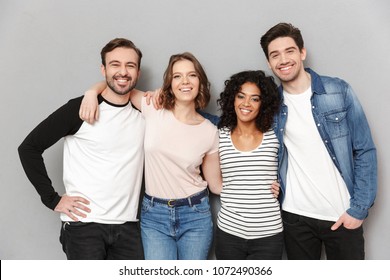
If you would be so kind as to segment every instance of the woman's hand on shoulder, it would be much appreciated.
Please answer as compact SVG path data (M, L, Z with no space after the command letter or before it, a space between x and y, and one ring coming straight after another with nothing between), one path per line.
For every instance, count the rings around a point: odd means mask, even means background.
M97 121L99 117L98 102L97 98L98 92L97 94L95 90L90 90L86 91L81 103L79 113L79 117L83 120L90 124L92 124L96 121Z
M101 81L95 84L85 92L84 97L80 106L79 115L81 119L91 124L98 120L99 116L99 110L97 96L104 91L104 90L107 86L107 85L106 81Z

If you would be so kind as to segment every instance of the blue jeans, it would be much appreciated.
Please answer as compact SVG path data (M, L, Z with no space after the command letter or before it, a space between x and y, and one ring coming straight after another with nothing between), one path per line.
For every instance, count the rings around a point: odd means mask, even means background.
M317 260L321 258L322 246L324 244L327 260L363 260L365 256L364 247L363 226L353 230L347 229L341 226L336 230L332 232L331 227L335 222L315 219L288 212L282 210L282 215L284 227L284 231L286 250L288 259L297 260Z
M123 224L106 224L94 223L72 222L62 222L60 241L68 260L140 260L144 259L139 226L139 222L127 222Z
M268 237L253 239L246 239L235 236L225 232L217 227L216 236L216 246L215 251L217 260L281 260L283 252L283 232Z
M166 203L165 204L156 202L151 199L144 197L142 204L141 215L141 233L144 251L146 260L206 260L212 243L213 231L213 224L210 210L209 197L205 196L200 200L200 204L171 207Z

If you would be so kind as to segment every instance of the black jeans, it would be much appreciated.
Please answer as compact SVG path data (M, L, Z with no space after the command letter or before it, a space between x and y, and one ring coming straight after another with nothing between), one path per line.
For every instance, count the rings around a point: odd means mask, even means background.
M139 222L129 222L122 224L107 224L93 223L71 222L62 222L60 240L64 252L69 260L102 260L106 259L113 260L137 260L144 259L142 244L140 234Z
M267 237L254 239L245 239L227 233L221 230L217 226L216 235L216 242L215 252L217 260L278 260L282 259L283 247L283 233L279 233L275 235Z
M325 248L326 258L330 260L363 260L365 255L364 250L363 226L353 230L346 229L342 225L336 230L332 232L331 227L334 223L333 221L327 221L315 219L283 211L282 212L287 258L294 260L317 260L321 258L322 244Z

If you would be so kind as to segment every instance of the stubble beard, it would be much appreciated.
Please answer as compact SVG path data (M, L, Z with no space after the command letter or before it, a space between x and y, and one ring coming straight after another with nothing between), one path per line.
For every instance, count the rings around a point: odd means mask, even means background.
M107 86L115 93L122 96L125 95L126 95L134 89L136 85L136 81L132 81L134 80L130 77L128 77L130 84L128 88L118 89L119 88L115 86L114 81L115 78L113 78L110 80L106 80Z

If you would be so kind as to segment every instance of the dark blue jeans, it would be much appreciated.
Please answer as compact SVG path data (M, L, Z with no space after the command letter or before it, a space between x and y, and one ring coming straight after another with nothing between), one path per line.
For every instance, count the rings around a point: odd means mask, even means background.
M139 260L144 259L139 223L135 222L129 222L122 224L107 224L93 223L71 222L62 222L60 241L68 260L102 260L106 259L111 260Z
M279 233L275 235L267 237L254 239L244 239L227 233L221 230L217 226L215 244L216 242L215 252L217 260L278 260L282 259L283 247L283 233Z
M363 260L365 255L364 250L363 226L353 230L347 229L341 226L335 231L331 231L331 226L335 223L332 221L327 221L315 219L299 215L284 211L282 212L287 258L294 260L317 260L321 258L322 246L324 245L327 260Z

